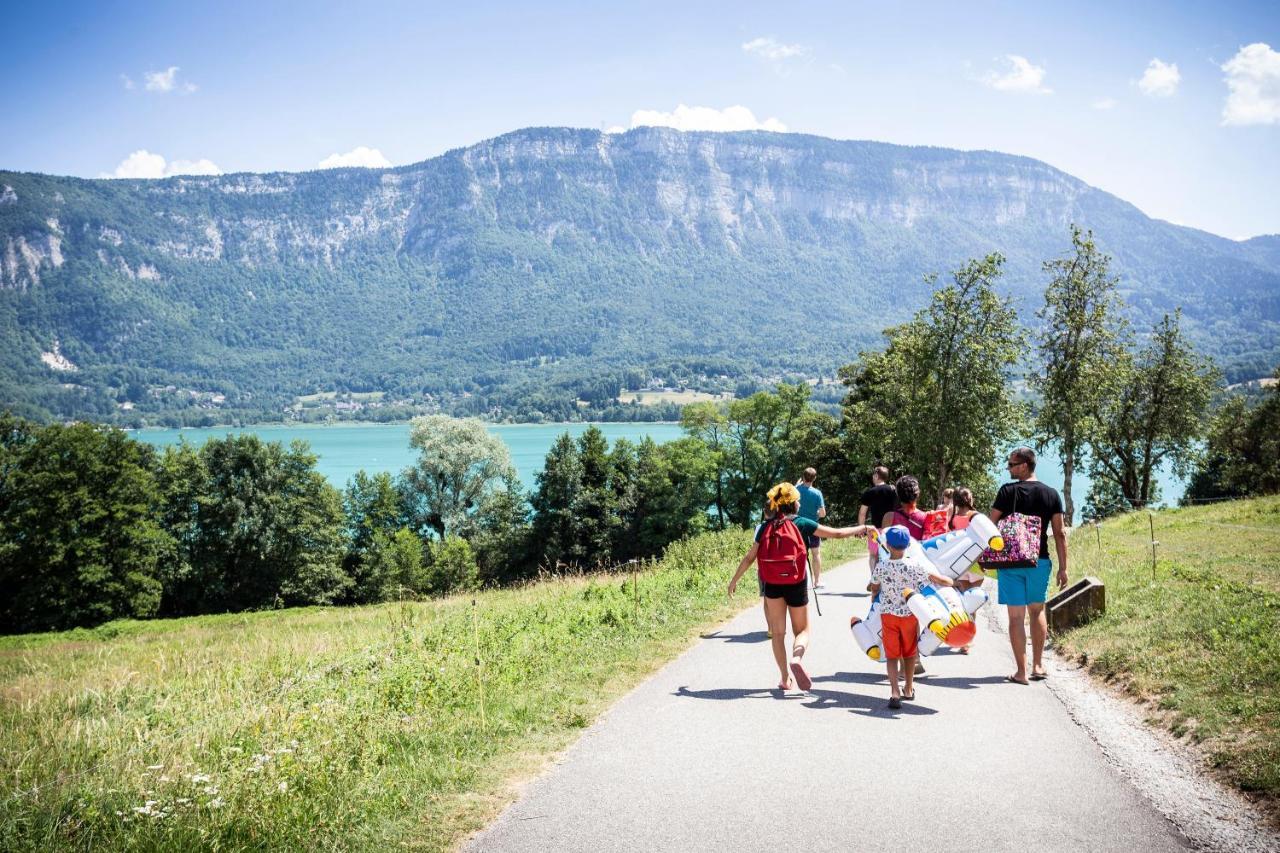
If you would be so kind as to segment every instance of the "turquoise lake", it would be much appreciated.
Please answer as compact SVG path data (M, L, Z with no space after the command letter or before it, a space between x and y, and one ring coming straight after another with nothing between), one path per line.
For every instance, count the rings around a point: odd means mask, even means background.
M317 469L336 486L342 488L357 471L398 473L413 463L415 456L409 445L410 424L393 424L292 425L170 430L140 430L130 434L137 439L157 446L172 445L184 440L199 447L210 437L222 438L229 434L254 433L266 441L290 442L296 439L307 442L318 457ZM533 488L535 474L541 470L546 455L557 437L566 431L576 438L589 427L587 423L490 425L489 430L507 444L522 483L528 488ZM636 442L647 436L660 443L679 438L683 433L677 423L603 423L597 424L611 444L622 437Z
M136 431L130 434L139 440L158 446L172 445L184 440L198 446L209 438L251 432L268 441L289 442L296 439L307 442L318 457L317 469L340 489L357 471L397 473L414 462L414 455L409 446L409 423L394 424L291 425L261 426L240 429L228 428ZM576 438L590 426L584 423L549 424L490 425L488 429L506 443L523 484L530 489L535 485L534 478L556 438L566 431ZM679 438L683 433L677 423L603 423L597 424L611 444L622 437L636 442L647 436L660 443ZM1047 484L1060 489L1063 481L1059 460L1051 452L1040 455L1036 475ZM1163 502L1167 504L1177 503L1186 486L1165 466L1158 473ZM1077 508L1082 507L1089 487L1088 478L1078 473L1074 481Z

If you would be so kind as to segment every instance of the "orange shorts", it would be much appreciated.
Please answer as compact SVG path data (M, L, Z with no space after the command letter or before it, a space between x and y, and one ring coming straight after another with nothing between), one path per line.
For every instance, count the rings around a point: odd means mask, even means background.
M883 645L886 659L902 659L916 656L918 652L918 637L919 631L918 620L914 615L904 617L886 613L881 616Z

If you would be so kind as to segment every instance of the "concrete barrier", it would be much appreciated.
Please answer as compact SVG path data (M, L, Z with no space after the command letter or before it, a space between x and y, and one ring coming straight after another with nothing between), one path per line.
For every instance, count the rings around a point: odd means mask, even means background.
M1105 585L1096 577L1085 577L1052 597L1047 603L1048 626L1051 633L1059 633L1084 624L1105 611Z

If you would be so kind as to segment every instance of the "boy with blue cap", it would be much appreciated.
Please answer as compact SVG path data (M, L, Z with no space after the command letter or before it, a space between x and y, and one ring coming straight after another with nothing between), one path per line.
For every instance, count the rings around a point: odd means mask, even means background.
M953 586L951 579L930 572L924 565L903 556L911 541L910 533L903 524L886 528L879 536L880 545L888 552L887 560L883 555L872 570L869 590L880 595L882 643L891 690L890 709L899 709L903 699L914 700L914 678L918 649L919 623L907 605L904 591L917 590L926 585ZM900 691L899 670L905 677L905 684Z

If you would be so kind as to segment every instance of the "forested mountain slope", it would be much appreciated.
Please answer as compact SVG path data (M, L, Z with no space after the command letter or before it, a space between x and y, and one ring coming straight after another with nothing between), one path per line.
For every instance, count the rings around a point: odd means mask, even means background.
M554 128L521 130L406 167L139 180L92 180L0 171L0 404L29 415L131 420L178 406L275 416L298 395L327 390L376 391L457 411L560 417L578 411L575 398L603 405L622 387L656 375L767 378L790 372L828 376L927 298L922 275L998 249L1009 258L1005 285L1033 314L1045 281L1039 263L1068 249L1070 222L1090 227L1114 263L1138 327L1181 305L1191 334L1237 379L1268 374L1280 357L1280 236L1238 242L1148 218L1132 206L1039 161L1017 156L757 132L717 134L645 127L617 135Z

